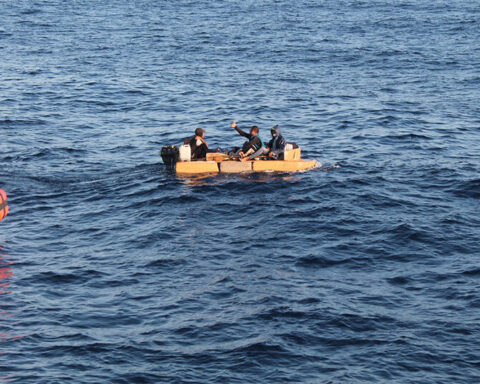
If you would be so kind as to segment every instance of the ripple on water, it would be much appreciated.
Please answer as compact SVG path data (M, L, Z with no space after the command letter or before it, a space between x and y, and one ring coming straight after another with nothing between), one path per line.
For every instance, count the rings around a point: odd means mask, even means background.
M478 76L471 70L478 67L478 7L465 0L444 3L420 1L399 4L385 1L263 2L128 2L122 0L90 6L87 2L37 2L1 3L0 52L0 127L2 131L0 187L9 193L10 214L0 224L0 341L3 353L1 381L21 382L132 383L382 382L473 383L478 376L478 290L478 147ZM287 140L300 144L304 158L316 159L325 165L307 172L180 177L166 170L158 157L161 146L181 143L198 126L205 128L210 148L238 146L244 141L228 125L235 119L243 129L259 124L262 139L268 139L270 127L279 123Z

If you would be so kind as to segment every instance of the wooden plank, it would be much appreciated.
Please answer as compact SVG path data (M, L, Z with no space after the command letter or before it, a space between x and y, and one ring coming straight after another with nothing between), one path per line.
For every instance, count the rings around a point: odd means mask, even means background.
M253 172L272 171L276 171L291 172L309 169L314 167L318 164L316 160L306 160L292 161L272 160L267 161L255 161L253 164Z
M219 163L220 172L225 173L238 173L252 171L252 161L247 161L243 162L237 161L224 161Z
M207 153L206 156L206 160L209 161L214 161L219 162L228 159L228 155L224 153Z
M176 173L181 174L188 174L209 173L215 173L219 172L218 163L214 161L188 161L184 162L176 162Z

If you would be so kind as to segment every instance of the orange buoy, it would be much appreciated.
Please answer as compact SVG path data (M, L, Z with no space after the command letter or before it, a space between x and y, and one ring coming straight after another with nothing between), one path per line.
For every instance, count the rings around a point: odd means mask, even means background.
M0 221L5 217L6 217L9 211L9 209L7 199L7 195L5 191L1 189L0 190Z

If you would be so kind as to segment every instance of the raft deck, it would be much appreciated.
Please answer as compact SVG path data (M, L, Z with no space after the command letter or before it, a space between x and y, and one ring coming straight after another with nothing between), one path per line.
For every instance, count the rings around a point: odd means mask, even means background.
M176 174L183 174L219 173L265 172L293 172L311 169L318 165L317 160L307 160L301 159L301 152L299 147L295 149L283 152L285 160L251 160L243 162L230 159L228 155L220 153L208 153L206 159L207 160L178 162L176 164Z

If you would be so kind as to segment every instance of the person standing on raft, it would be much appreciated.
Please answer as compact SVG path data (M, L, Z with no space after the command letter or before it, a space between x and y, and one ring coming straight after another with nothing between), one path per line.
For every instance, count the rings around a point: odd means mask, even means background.
M246 161L254 159L254 158L267 153L267 151L260 137L258 136L259 132L259 126L252 126L249 134L241 130L237 125L235 120L231 125L240 135L246 137L249 142L245 142L241 150L235 153L240 156L240 161Z

